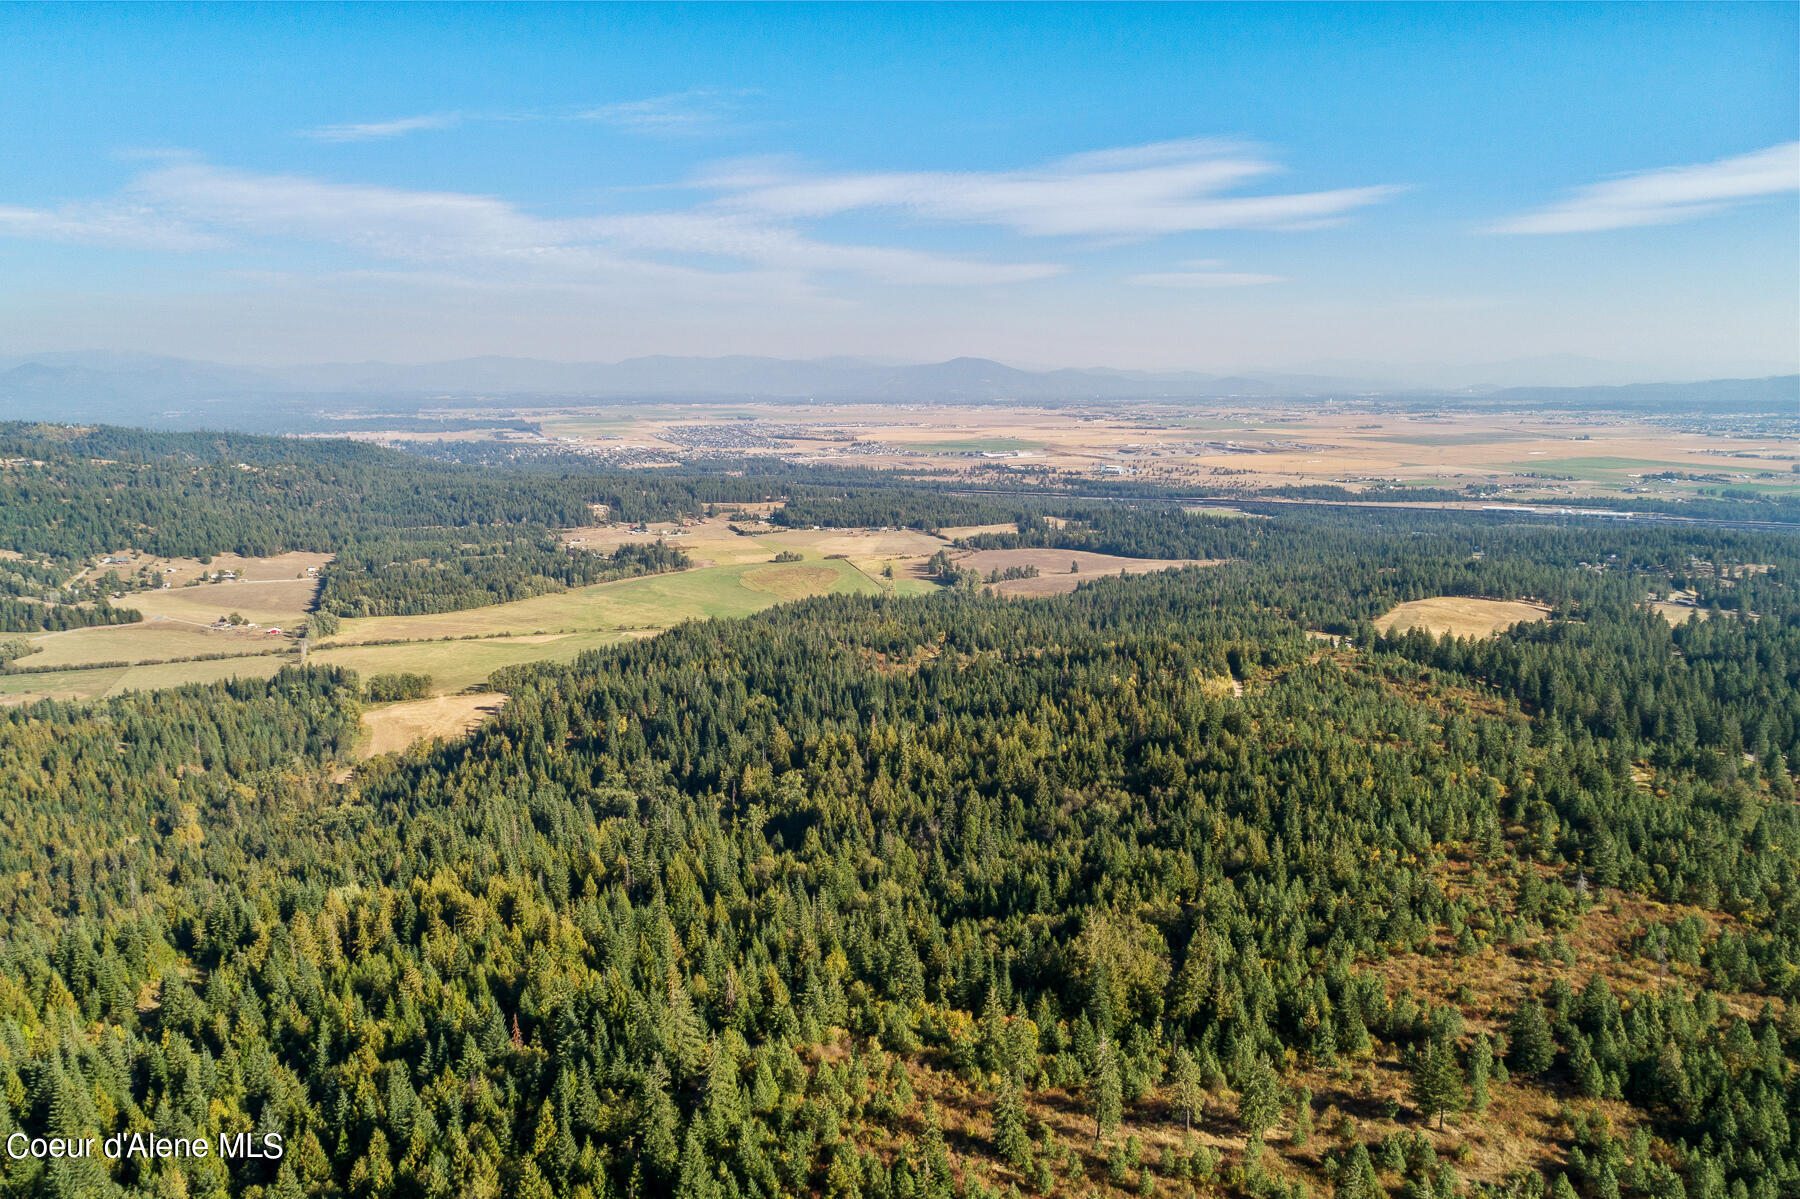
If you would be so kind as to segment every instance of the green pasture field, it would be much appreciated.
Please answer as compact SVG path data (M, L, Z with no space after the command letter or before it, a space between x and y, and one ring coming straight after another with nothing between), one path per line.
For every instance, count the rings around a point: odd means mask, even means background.
M439 614L345 620L331 647L371 641L432 640L447 638L606 630L618 632L668 628L685 620L746 615L781 600L826 593L874 593L879 589L847 561L831 560L797 564L764 563L711 567L612 582L500 605ZM795 588L792 569L803 564L824 571L804 587Z
M394 645L348 646L313 652L308 661L352 669L364 676L386 673L419 673L431 676L433 692L450 694L484 683L492 672L503 667L538 661L566 662L586 651L615 643L625 635L611 630L536 638L501 638L471 641L414 642Z

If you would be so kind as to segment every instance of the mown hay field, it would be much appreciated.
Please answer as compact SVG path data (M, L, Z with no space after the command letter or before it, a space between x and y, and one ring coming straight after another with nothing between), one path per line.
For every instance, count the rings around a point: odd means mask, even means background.
M380 705L365 712L361 718L368 735L358 747L358 755L365 758L402 750L419 741L430 739L450 739L463 735L500 710L507 698L503 693L479 693L467 695L440 696L419 700Z
M1506 601L1469 597L1434 597L1400 604L1374 622L1380 632L1403 631L1415 627L1422 627L1439 636L1474 637L1490 636L1520 623L1545 620L1549 609L1542 605L1523 601Z

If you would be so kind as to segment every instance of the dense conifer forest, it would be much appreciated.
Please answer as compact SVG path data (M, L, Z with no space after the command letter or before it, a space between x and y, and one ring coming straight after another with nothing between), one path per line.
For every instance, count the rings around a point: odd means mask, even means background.
M13 1196L505 1196L904 1199L1197 1195L1766 1199L1800 1192L1800 815L1793 803L1800 725L1800 543L1776 534L1610 524L1521 525L1483 514L1286 512L1263 519L1098 507L1059 527L1016 509L1017 532L979 541L1226 561L1161 575L1087 579L1072 595L1017 601L952 586L933 596L818 598L494 677L508 704L470 739L350 765L362 705L419 694L419 680L296 666L271 678L0 710L0 1137L154 1134L216 1143L204 1159L0 1160L0 1193ZM0 529L44 564L131 542L175 552L328 546L344 565L325 585L327 611L430 611L448 591L508 596L519 578L575 584L542 530L608 505L629 519L769 492L779 481L529 474L415 463L349 444L11 428ZM1477 641L1375 631L1394 603L1441 595L1536 599L1551 616ZM951 523L953 497L843 496L874 524ZM280 1133L279 1161L218 1157L219 1135ZM1675 586L1693 589L1697 615L1673 628L1644 601ZM649 548L584 570L674 566Z

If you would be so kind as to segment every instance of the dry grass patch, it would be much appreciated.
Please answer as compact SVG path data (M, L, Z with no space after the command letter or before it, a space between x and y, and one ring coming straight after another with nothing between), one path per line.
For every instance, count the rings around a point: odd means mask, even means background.
M1691 604L1683 604L1665 601L1658 601L1651 606L1672 628L1686 623L1690 617L1696 616L1703 621L1709 619L1712 614L1709 609L1697 607Z
M18 665L35 668L69 667L110 663L160 662L222 654L248 655L291 648L287 638L258 631L218 631L184 622L155 618L134 624L85 628L47 634L31 639L38 651L20 660Z
M260 625L284 625L302 620L311 608L321 585L316 577L275 580L230 581L127 594L118 605L137 610L149 618L157 617L199 626L208 625L233 611Z
M1507 601L1467 597L1435 597L1400 604L1375 622L1376 629L1384 632L1402 631L1421 626L1435 634L1462 637L1483 637L1492 635L1519 623L1538 621L1548 618L1549 609L1544 605L1522 601Z
M1016 567L1037 567L1038 577L1008 580L993 585L996 592L1016 596L1041 596L1072 592L1079 583L1099 576L1148 573L1190 566L1217 565L1214 560L1175 560L1130 558L1078 550L1030 548L1022 549L973 551L957 555L956 563L960 568L978 570L985 577L988 573ZM1079 570L1071 571L1071 565L1079 566Z
M744 573L741 580L742 587L769 594L784 600L792 600L829 591L839 577L839 571L831 566L799 563L777 563L757 567Z
M479 693L468 695L440 696L379 706L364 712L362 722L369 735L357 752L364 758L402 751L420 740L454 738L465 734L499 711L508 697L501 693Z
M939 530L940 535L945 539L956 540L986 534L1004 534L1017 532L1017 525L1010 523L1005 523L948 527ZM1060 528L1065 522L1063 518L1045 517L1046 522Z
M782 547L814 552L822 555L841 555L854 559L900 558L930 555L946 547L943 538L908 529L875 530L871 529L821 529L771 532L759 539Z
M688 555L696 567L768 561L774 551L755 538L742 536L729 529L730 522L720 516L688 524L677 521L652 522L644 532L633 531L633 526L615 524L579 527L559 531L558 536L574 549L608 555L627 544L648 544L660 540Z

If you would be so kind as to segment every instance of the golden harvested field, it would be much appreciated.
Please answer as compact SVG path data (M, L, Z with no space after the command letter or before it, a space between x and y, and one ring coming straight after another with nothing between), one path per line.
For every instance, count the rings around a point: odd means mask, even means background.
M368 735L358 748L359 756L366 758L386 753L402 751L416 742L427 739L449 739L463 735L500 710L508 697L502 693L480 693L465 695L444 696L382 705L366 711L361 718Z
M1501 488L1500 498L1572 498L1603 493L1691 497L1697 488L1726 484L1800 493L1792 440L1781 436L1677 431L1623 417L1537 412L1384 412L1352 399L1280 400L1221 398L1204 406L1149 401L1078 408L1042 406L742 403L717 408L595 409L601 423L566 408L548 415L521 408L512 415L544 420L547 434L589 439L597 450L610 443L661 447L677 458L685 453L679 439L666 436L671 425L747 418L783 424L790 449L769 451L792 461L938 471L1047 470L1088 475L1126 475L1173 485L1227 482L1245 487L1334 483L1355 489L1381 484L1458 487L1477 482ZM818 439L791 432L808 426L819 431ZM1670 472L1695 478L1652 478Z
M1549 610L1542 605L1519 601L1505 601L1466 597L1434 597L1400 604L1373 623L1383 632L1422 627L1439 636L1447 634L1459 637L1483 637L1497 633L1518 623L1545 620Z
M1147 573L1184 567L1217 565L1213 560L1174 560L1129 558L1077 550L1029 548L1023 549L964 552L955 556L956 565L963 568L979 570L984 576L991 571L1003 571L1011 567L1036 566L1040 572L1039 577L1009 580L992 585L996 591L1004 595L1037 596L1070 593L1083 581L1107 575ZM1080 566L1078 571L1071 571L1071 564Z
M773 532L757 538L772 545L824 555L840 554L853 560L864 559L881 560L930 555L947 547L946 538L911 530L820 529ZM1006 531L1013 531L1013 526L1007 524Z

